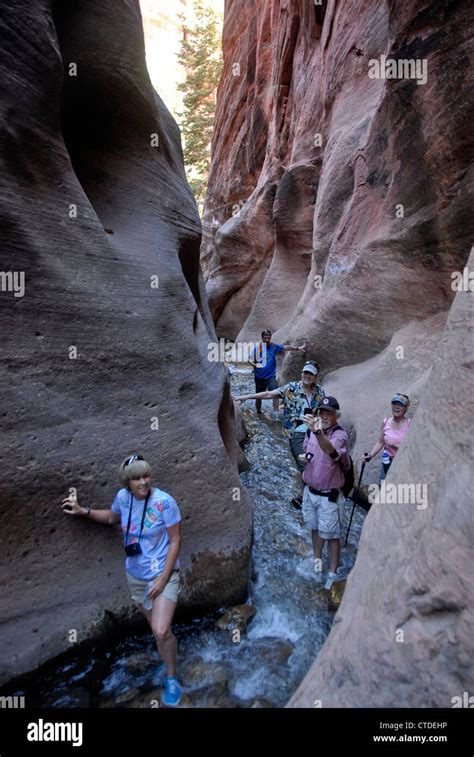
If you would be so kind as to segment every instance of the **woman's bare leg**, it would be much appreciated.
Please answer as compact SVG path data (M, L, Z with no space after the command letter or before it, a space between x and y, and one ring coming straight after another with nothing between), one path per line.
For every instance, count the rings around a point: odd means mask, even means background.
M167 667L167 675L170 677L176 677L177 641L171 629L172 621L176 607L176 603L161 595L153 600L153 607L151 611L142 610L150 624L160 654Z
M152 611L144 608L143 604L138 604L138 608L146 618L151 628L151 625Z
M171 625L175 610L176 604L165 597L159 596L153 602L153 610L145 609L143 605L139 603L138 607L147 620L154 635L158 650L160 655L167 667L167 675L170 677L176 677L177 640L171 630Z

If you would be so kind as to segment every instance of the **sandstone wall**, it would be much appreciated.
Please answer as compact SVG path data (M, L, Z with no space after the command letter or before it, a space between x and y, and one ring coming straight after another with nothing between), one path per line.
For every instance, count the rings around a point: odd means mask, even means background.
M474 529L472 514L472 427L474 411L472 370L474 363L474 309L471 292L460 292L456 297L412 425L387 477L387 484L417 484L426 486L427 508L420 496L418 503L374 504L364 525L356 564L347 582L345 593L330 634L320 654L288 705L292 707L312 707L318 699L323 707L452 707L453 698L474 690L474 643L472 633L474 618L474 588L472 580ZM357 384L343 376L343 369L334 376L341 390L343 384L347 393L359 391ZM363 405L367 397L362 389L360 400ZM474 266L474 255L470 255L470 267Z
M104 617L123 617L130 605L125 584L120 532L62 515L58 503L76 486L80 502L96 507L109 506L118 487L115 469L128 453L140 449L154 465L157 484L175 496L183 512L183 607L191 612L238 599L246 592L251 532L251 511L244 491L239 504L232 499L232 488L239 486L236 445L228 380L222 367L207 362L208 342L215 338L199 266L200 228L196 206L185 179L178 128L150 83L144 61L143 36L138 2L125 0L6 0L2 4L1 186L2 270L25 272L25 296L2 290L2 429L0 510L2 526L2 641L0 658L1 680L31 668L68 647L69 629L77 629L79 642L98 629ZM151 288L151 276L159 276L159 289ZM158 135L159 147L152 146L152 135ZM152 430L153 418L158 418L159 430Z
M211 172L204 219L203 264L211 310L219 335L244 340L254 339L264 326L272 329L277 339L307 340L311 346L309 354L319 360L324 371L364 361L387 347L394 332L415 320L447 311L452 300L451 271L461 269L469 254L471 224L468 217L470 177L469 93L473 81L469 61L473 5L464 0L411 0L407 2L359 0L323 0L320 7L305 0L283 0L269 3L228 0L223 39L225 66L219 90ZM383 55L396 59L416 59L427 64L427 84L419 84L413 79L370 79L368 62ZM284 379L299 369L302 356L288 355L283 372Z

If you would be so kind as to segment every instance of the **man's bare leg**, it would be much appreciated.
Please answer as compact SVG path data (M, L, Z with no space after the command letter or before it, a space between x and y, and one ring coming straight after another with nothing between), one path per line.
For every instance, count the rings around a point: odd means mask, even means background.
M336 573L339 562L340 550L340 539L332 539L328 541L329 561L329 569L331 573Z
M325 543L323 539L319 535L318 530L312 530L311 532L313 548L314 555L314 559L322 560L322 551Z

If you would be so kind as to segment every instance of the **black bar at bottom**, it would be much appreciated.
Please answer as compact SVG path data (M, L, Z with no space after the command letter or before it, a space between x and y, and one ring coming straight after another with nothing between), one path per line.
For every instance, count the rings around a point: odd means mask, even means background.
M356 748L362 754L388 754L451 755L471 757L474 753L472 715L469 709L388 709L384 710L356 709L174 709L44 709L0 709L0 757L17 757L21 755L93 755L102 754L106 757L155 751L161 754L167 747L177 751L186 748L224 755L254 752L260 743L266 755L273 748L279 752L293 744L292 751L313 753L329 750L324 756L351 754Z

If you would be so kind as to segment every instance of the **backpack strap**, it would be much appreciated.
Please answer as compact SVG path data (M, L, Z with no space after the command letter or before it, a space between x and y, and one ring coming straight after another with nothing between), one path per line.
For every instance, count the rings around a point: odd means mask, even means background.
M338 461L337 461L344 476L344 478L349 471L352 464L353 464L352 459L348 451L347 453L349 457L349 466L347 470L345 471L343 466L341 457L340 456ZM331 428L333 428L333 430L340 430L344 431L344 429L339 425L337 424Z

